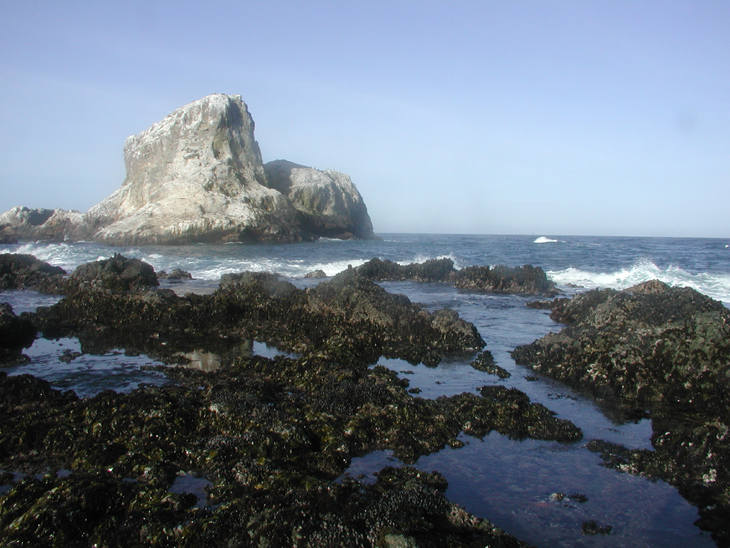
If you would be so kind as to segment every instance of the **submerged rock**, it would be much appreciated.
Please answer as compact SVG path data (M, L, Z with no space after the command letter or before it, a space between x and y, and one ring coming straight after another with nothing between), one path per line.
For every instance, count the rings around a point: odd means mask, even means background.
M68 240L88 239L115 245L237 241L246 242L293 242L323 237L344 238L373 238L372 226L362 197L346 175L329 171L322 172L282 161L269 164L270 184L254 134L254 123L246 105L238 95L213 94L178 109L142 133L128 138L124 146L126 177L120 188L86 213L18 207L0 215L0 227L4 238Z

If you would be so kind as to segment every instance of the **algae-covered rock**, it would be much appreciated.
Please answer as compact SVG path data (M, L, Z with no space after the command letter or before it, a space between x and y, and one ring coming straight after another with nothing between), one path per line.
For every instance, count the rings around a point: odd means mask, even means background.
M401 265L392 261L375 258L358 267L358 272L369 279L381 281L398 281L437 282L447 283L461 290L509 294L538 295L553 296L558 293L554 283L548 280L543 268L526 265L521 267L495 266L470 266L460 270L455 268L453 260L448 258L430 260L420 263Z
M309 352L372 363L382 355L437 364L441 355L451 352L480 350L484 344L475 327L459 318L455 312L438 311L431 314L401 295L392 295L374 283L356 274L354 270L345 272L311 290L301 290L271 274L259 273L228 274L223 277L220 289L210 296L188 295L180 298L168 289L144 293L79 290L50 308L39 308L33 319L40 330L108 340L110 344L135 347L140 351L158 353L166 350L160 344L169 339L186 340L190 344L197 340L218 340L222 337L266 341L296 352ZM106 282L105 270L100 277L107 286L126 283L123 273ZM101 279L95 269L94 280ZM76 271L87 271L85 266Z
M37 259L30 254L0 254L0 289L33 289L48 293L63 292L63 279L66 273L62 268L53 266Z
M715 401L726 402L730 380L730 311L720 303L689 288L672 288L658 282L650 282L623 291L595 290L577 296L569 301L559 301L551 313L551 318L569 325L558 333L551 333L534 343L516 348L512 354L516 362L601 395L633 399L640 402L659 401Z
M90 284L91 287L124 291L154 287L159 285L156 275L152 266L138 259L130 259L116 253L112 258L93 262L80 265L71 276L71 280L80 284Z
M610 401L631 414L649 415L652 419L652 450L630 450L615 444L594 439L588 448L601 454L606 465L617 470L663 480L675 486L688 501L698 506L701 518L697 525L710 532L719 546L730 546L730 386L730 311L720 303L689 288L674 288L655 280L622 291L593 290L567 300L556 301L551 314L552 319L568 324L560 333L552 333L531 344L516 348L513 353L514 360Z
M335 482L355 457L376 449L388 449L408 463L449 444L458 447L458 432L480 437L495 429L510 436L571 441L580 438L580 431L515 391L482 389L482 396L469 394L429 401L412 397L396 374L382 367L370 368L321 359L240 357L213 374L179 367L168 371L175 385L140 388L126 395L105 391L84 401L50 388L45 381L0 375L0 394L15 393L15 400L0 397L0 468L32 473L63 469L71 475L25 479L0 497L0 524L16 526L0 528L0 543L18 542L31 536L51 546L88 542L121 546L154 546L164 542L194 546L234 541L244 544L267 541L279 545L348 545L377 546L386 535L414 539L418 546L523 545L485 520L475 518L445 499L446 481L436 473L427 474L411 468L382 470L375 485L369 486L348 478ZM211 484L204 502L196 504L195 497L167 492L181 472L205 477ZM103 497L114 497L114 504L99 504Z
M0 368L4 363L12 362L19 358L22 349L31 346L36 337L36 330L32 323L25 318L18 318L13 311L12 306L6 303L0 303Z

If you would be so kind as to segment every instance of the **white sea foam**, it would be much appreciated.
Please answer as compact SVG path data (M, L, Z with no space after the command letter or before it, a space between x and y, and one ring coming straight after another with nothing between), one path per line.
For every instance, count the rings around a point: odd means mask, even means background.
M671 286L684 287L689 287L724 303L730 306L730 274L704 273L693 274L673 265L663 269L649 261L639 261L631 267L612 272L593 272L572 267L558 271L548 271L547 274L559 287L566 288L576 287L588 289L603 288L624 289L649 280L657 279Z
M536 238L533 243L539 244L550 243L557 243L558 241L557 239L553 239L543 236Z
M452 254L445 255L441 255L434 257L429 255L417 254L413 259L407 260L397 261L397 264L404 266L411 264L422 264L430 260L434 260L449 259L454 262L455 268L459 268L457 258Z
M79 264L109 258L114 254L111 250L107 253L100 253L99 249L82 245L78 245L69 243L42 243L36 242L21 245L11 252L13 253L33 255L37 259L48 263L54 266L58 266L71 273Z

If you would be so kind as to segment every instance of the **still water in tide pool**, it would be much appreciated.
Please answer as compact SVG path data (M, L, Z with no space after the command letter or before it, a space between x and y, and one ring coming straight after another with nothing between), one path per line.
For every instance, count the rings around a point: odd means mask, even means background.
M490 384L516 388L584 430L584 440L570 444L529 440L512 440L495 432L481 440L462 435L465 446L422 457L415 466L440 472L449 480L448 498L534 546L665 547L715 546L709 535L694 525L699 513L668 484L617 472L600 466L600 456L585 449L588 440L601 439L633 448L651 448L652 423L647 419L626 423L614 409L601 407L585 395L515 364L508 352L562 327L549 319L547 312L526 308L527 297L462 293L444 284L382 283L389 292L402 293L431 310L448 307L456 310L462 318L475 324L499 366L512 374L507 380L475 370L468 365L474 356L451 357L435 368L384 359L379 361L420 390L416 397L432 398L456 394ZM189 292L210 293L222 273L252 270L277 272L300 288L320 282L304 278L305 273L320 269L329 276L374 257L406 263L447 256L458 266L505 264L542 266L567 296L592 287L622 288L657 277L672 285L687 285L730 304L730 250L726 241L682 239L424 235L385 235L377 242L324 242L286 246L196 246L161 248L111 248L94 244L29 244L21 246L0 246L0 252L27 252L70 270L82 263L120 253L148 261L158 270L179 267L192 272L196 281L164 285L181 294ZM4 370L11 374L30 373L49 380L56 387L88 397L106 388L127 392L143 384L163 384L170 382L158 370L147 367L161 365L145 355L129 356L121 349L101 355L82 354L78 339L38 340L26 353L32 361L27 365ZM354 460L347 474L372 482L376 471L387 465L402 465L387 452L377 452ZM52 304L57 298L31 292L1 292L0 301L10 302L17 313ZM222 357L202 349L187 353L192 365L206 370L221 366ZM231 351L272 357L282 352L254 341ZM584 535L581 525L592 520L611 534Z

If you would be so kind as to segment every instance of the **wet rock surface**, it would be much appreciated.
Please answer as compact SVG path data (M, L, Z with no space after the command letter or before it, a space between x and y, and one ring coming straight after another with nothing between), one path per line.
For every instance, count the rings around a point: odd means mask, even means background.
M352 361L373 363L382 355L418 362L437 364L443 353L480 350L485 344L474 326L462 320L452 311L437 311L431 314L401 295L392 295L351 269L312 289L301 290L271 274L259 273L228 274L222 278L220 289L210 296L190 295L178 297L170 289L141 292L97 290L95 286L85 291L77 291L50 308L41 308L31 317L40 331L77 336L83 341L131 348L156 355L165 352L164 346L171 340L193 345L202 343L215 344L232 339L252 339L274 343L284 349L332 357L346 357Z
M511 437L574 442L583 437L579 429L518 391L498 386L481 387L479 395L469 393L429 400L415 397L397 374L382 366L370 367L382 355L435 365L444 353L482 350L484 343L474 326L449 309L430 313L401 295L393 295L353 269L303 291L271 274L249 273L225 276L215 294L178 296L170 290L154 288L158 280L149 265L119 256L82 266L69 278L58 272L68 296L52 306L15 318L47 335L78 335L83 353L121 348L130 353L146 352L172 364L187 364L186 350L221 351L221 367L212 373L181 367L160 367L171 383L161 387L146 386L123 395L107 390L87 399L53 389L48 382L29 375L0 376L0 467L7 490L0 496L0 544L167 546L237 545L242 546L526 546L485 520L476 518L444 498L445 478L411 468L384 468L373 485L343 475L352 459L376 450L389 450L406 464L448 446L460 448L459 434L482 438L494 430ZM229 351L251 338L300 352L302 357L262 358ZM195 475L210 483L204 501L191 493L169 491L179 475ZM13 322L12 308L2 307ZM18 479L16 473L37 474Z
M496 266L471 266L460 270L455 268L452 259L437 259L406 265L375 258L357 268L358 272L370 279L380 281L406 281L447 283L465 291L480 291L498 293L553 296L558 293L554 283L548 279L542 268L529 265L518 267Z
M597 290L556 302L550 317L568 325L561 332L549 334L532 344L516 348L512 354L516 361L590 392L596 397L612 402L628 416L649 415L653 421L652 450L632 450L600 440L591 441L588 448L600 454L606 466L625 472L661 479L675 485L684 498L698 506L701 517L697 524L711 533L718 546L730 546L730 374L730 311L721 304L689 288L672 288L658 281L652 281L621 291Z
M36 337L36 329L30 321L24 318L20 318L16 316L11 306L6 303L0 303L0 367L7 365L13 365L22 360L22 349L30 347Z
M34 289L48 293L58 292L67 272L61 268L53 266L37 259L31 255L17 254L0 254L0 289Z
M138 259L130 259L116 253L112 258L93 262L81 265L75 270L71 277L71 281L83 288L89 285L96 289L104 289L122 291L137 290L155 287L159 285L155 272L152 266Z
M406 392L407 384L389 370L311 358L234 358L227 367L212 374L185 368L165 368L175 385L140 388L127 395L106 391L86 400L50 388L47 382L25 375L0 378L0 469L45 474L16 481L0 499L0 537L4 543L42 541L52 546L86 544L198 546L233 542L238 545L377 546L399 537L420 546L523 546L518 541L446 500L444 477L410 468L381 470L373 486L348 477L332 482L346 470L351 458L376 449L390 449L406 463L449 445L459 447L458 432L481 437L494 429L511 436L575 441L581 431L512 389L484 387L481 396L468 394L434 400L415 398ZM212 482L203 506L190 494L168 492L177 475L189 472ZM58 477L56 470L70 471Z

